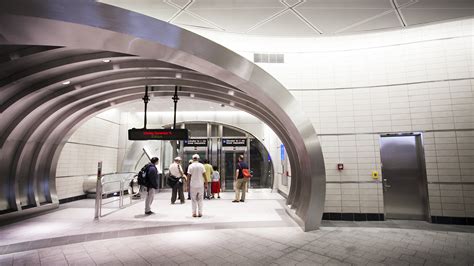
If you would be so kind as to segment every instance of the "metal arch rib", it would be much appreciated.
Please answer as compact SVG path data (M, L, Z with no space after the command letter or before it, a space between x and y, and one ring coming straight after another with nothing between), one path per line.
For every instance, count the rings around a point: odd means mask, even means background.
M176 84L184 86L192 83L200 86L204 84L209 87L219 87L223 89L238 91L234 88L225 86L226 85L216 84L215 80L197 73L189 73L180 79L175 79L173 70L166 69L148 70L139 71L138 67L130 72L125 71L116 73L105 70L101 76L90 79L83 79L81 83L82 86L78 91L74 85L62 87L54 82L40 82L41 85L33 84L24 88L19 88L18 94L25 96L13 106L14 102L10 103L11 107L5 111L5 118L0 122L0 126L4 129L0 136L0 147L6 140L7 136L11 134L13 127L17 127L21 123L23 119L37 108L46 103L47 101L56 97L88 89L88 87L93 87L102 83L111 82L108 86L118 88L122 87L139 85L166 84ZM92 73L98 73L92 68L92 72L80 73L86 75ZM128 80L131 80L127 83L122 83ZM32 94L32 97L24 97ZM143 79L144 75L148 79ZM186 78L192 78L190 81ZM81 78L76 76L75 79ZM168 81L168 83L163 82Z
M90 86L76 90L71 86L58 89L52 92L47 91L38 91L33 99L27 99L17 102L17 104L11 107L19 107L17 108L9 108L5 113L5 119L0 124L4 130L0 136L0 147L6 141L8 136L13 134L14 128L18 128L24 121L29 116L37 109L60 96L73 95L88 90L93 90L93 93L103 93L109 90L119 90L124 87L134 86L157 85L161 84L164 85L175 84L185 86L206 87L210 89L215 88L217 91L221 88L227 91L233 89L230 87L226 87L212 83L208 83L200 80L174 79L166 77L162 78L158 75L161 71L155 71L152 78L146 80L137 78L140 77L140 73L136 72L124 79L111 79L114 75L107 75L107 76L94 81L90 80L85 82ZM21 134L26 134L30 131L24 130L20 130L13 136L17 137ZM32 118L32 120L38 122L38 118ZM45 111L43 110L40 112L44 115ZM108 83L110 81L114 81L114 83ZM106 83L106 85L102 85L102 83Z
M282 134L281 138L289 140L287 144L295 177L297 191L291 190L292 205L296 208L296 212L302 221L302 227L306 230L317 229L320 223L324 204L325 188L325 175L323 158L316 134L309 121L305 118L298 104L288 91L269 75L249 61L226 49L201 37L166 23L130 12L92 2L83 3L55 0L48 1L46 6L41 6L41 2L19 0L13 5L0 2L0 34L2 43L63 46L85 49L103 50L135 55L164 61L194 70L222 81L243 91L261 105L267 108L272 116L278 119L278 130ZM86 14L101 14L101 17L91 17ZM45 30L56 33L52 35L44 34ZM67 13L57 12L64 9ZM114 23L120 19L122 23Z

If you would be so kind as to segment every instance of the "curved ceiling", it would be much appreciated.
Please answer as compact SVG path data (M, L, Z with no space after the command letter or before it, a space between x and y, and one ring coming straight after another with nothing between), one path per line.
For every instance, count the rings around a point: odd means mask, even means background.
M474 1L470 0L260 0L256 1L248 0L159 0L100 0L100 2L116 6L172 23L190 30L197 29L206 29L218 31L245 34L271 36L315 36L399 28L466 17L474 16Z

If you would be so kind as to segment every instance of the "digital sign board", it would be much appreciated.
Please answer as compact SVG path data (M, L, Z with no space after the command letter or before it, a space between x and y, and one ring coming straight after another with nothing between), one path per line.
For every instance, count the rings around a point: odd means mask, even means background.
M188 140L188 129L137 129L133 128L128 130L128 139L131 140Z
M206 147L208 146L207 139L187 139L189 140L184 140L184 146L195 146Z
M246 139L222 139L222 145L225 146L246 146L247 144Z

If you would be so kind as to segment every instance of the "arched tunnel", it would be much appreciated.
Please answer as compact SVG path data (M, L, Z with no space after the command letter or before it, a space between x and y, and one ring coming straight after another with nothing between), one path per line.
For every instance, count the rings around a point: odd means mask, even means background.
M294 98L280 83L254 64L227 49L197 35L167 23L121 9L94 2L84 3L49 1L47 6L32 1L19 1L13 6L4 2L0 3L0 129L0 185L0 219L24 215L56 207L59 203L55 189L56 168L61 150L69 136L86 120L98 113L117 104L137 100L142 97L145 85L152 86L151 95L172 97L175 85L180 86L179 97L187 97L227 104L254 115L268 125L285 144L294 177L286 203L294 210L303 229L312 230L319 228L323 211L326 188L324 162L317 134Z

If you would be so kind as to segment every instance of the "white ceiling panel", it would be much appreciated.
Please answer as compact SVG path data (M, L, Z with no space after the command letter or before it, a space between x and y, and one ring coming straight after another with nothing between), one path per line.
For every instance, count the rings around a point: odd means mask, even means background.
M419 0L414 4L409 7L410 8L445 8L449 9L456 8L462 9L469 8L474 9L474 0Z
M302 9L296 8L309 22L321 29L323 33L333 33L357 23L380 14L391 9L322 9L310 8Z
M189 3L193 1L191 0L168 0L169 2L182 8L183 7L187 5ZM159 2L164 2L167 0L162 0Z
M170 21L179 26L187 26L246 34L254 34L274 36L312 36L319 35L314 27L326 34L348 33L396 27L403 28L390 0L100 0L100 2L114 5L166 21ZM439 22L452 19L474 16L474 0L395 0L401 14L408 26L434 22ZM293 8L304 18L298 17L293 11L289 10L273 19L274 15L301 1L302 3ZM313 26L308 26L303 20L308 22ZM187 7L182 13L179 9Z
M231 32L239 32L237 33L245 32L252 27L261 22L265 20L275 14L283 10L283 8L248 9L243 9L241 8L236 10L230 9L216 9L212 10L208 9L193 9L192 12L207 18L212 21L218 25L226 31Z
M162 20L167 21L176 13L180 10L171 6L167 4L162 1L148 0L136 0L132 1L126 0L101 0L97 2L99 2L115 6L133 11L139 13Z
M293 6L298 3L302 1L303 0L283 0L284 2L291 6Z
M306 0L305 2L297 7L302 8L309 8L332 9L356 9L360 8L362 9L373 8L377 9L382 8L392 8L391 1L389 0Z
M288 11L274 19L262 25L249 33L250 34L266 35L285 36L306 36L313 35L311 36L320 35L309 26L301 20L292 12Z
M403 9L402 13L408 25L414 25L426 23L434 22L442 20L456 19L458 18L474 16L474 9L449 9L441 8L439 9Z
M280 8L285 6L278 0L194 0L194 2L190 8L194 9L198 8L199 9L203 8L206 9L239 9L270 8Z
M366 31L377 30L394 28L402 26L395 12L391 12L391 13L385 15L353 27L343 32L357 32Z
M173 24L175 24L185 26L189 26L203 28L207 29L220 30L220 29L211 23L208 22L184 12L183 12L173 20Z
M396 3L398 7L403 6L407 4L410 4L418 1L420 0L395 0L395 4Z

